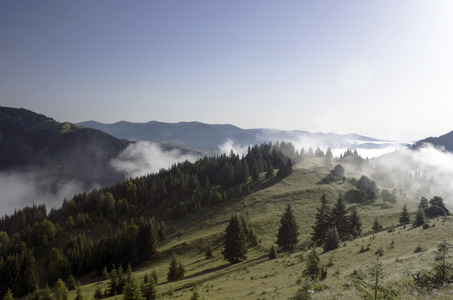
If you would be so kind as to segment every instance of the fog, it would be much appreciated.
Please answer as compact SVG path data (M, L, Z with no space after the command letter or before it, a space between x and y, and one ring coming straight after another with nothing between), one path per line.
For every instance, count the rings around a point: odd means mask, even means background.
M363 174L370 176L385 188L390 188L389 181L396 187L406 186L405 192L416 197L424 196L428 198L437 195L443 197L449 207L453 207L453 190L451 186L453 179L453 154L436 148L431 145L427 145L417 150L406 149L397 144L378 145L374 148L368 143L367 148L361 148L358 142L356 150L362 158L369 158L370 167L362 170ZM14 210L35 204L46 204L48 211L53 207L59 208L65 198L70 199L77 193L100 187L95 182L88 186L74 180L55 184L55 179L48 177L40 170L25 172L0 172L0 215L11 214ZM110 161L110 165L116 170L124 174L124 178L135 177L157 172L161 169L166 169L178 162L188 161L195 162L202 155L175 149L168 150L154 143L140 141L129 146L115 158ZM314 139L301 138L293 140L288 140L284 142L292 142L299 151L303 148L307 151L310 147L314 150L319 146L324 152L330 147L335 158L347 151L346 147L332 147ZM240 145L229 139L219 146L219 153L229 154L231 150L241 156L246 154L248 146ZM404 174L416 175L408 188L404 180ZM379 178L385 178L385 182L379 182Z
M124 150L120 154L117 158L111 160L110 165L116 170L126 175L125 178L141 176L149 173L153 173L157 172L161 169L165 169L171 167L174 163L186 161L187 160L193 162L201 157L191 153L183 153L181 150L177 149L166 150L157 144L145 141L140 141L130 145Z
M54 179L47 176L38 171L34 171L20 172L15 171L11 172L0 172L0 216L13 213L15 209L20 209L26 206L31 206L34 204L45 204L49 213L51 207L60 207L64 198L71 199L75 194L84 190L83 184L74 180L68 182L55 184Z

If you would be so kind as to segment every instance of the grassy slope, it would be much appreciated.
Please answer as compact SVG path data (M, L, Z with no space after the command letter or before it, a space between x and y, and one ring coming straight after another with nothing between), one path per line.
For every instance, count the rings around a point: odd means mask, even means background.
M198 285L200 293L210 299L286 299L294 295L299 286L295 282L305 267L305 262L300 260L300 253L288 254L280 254L277 260L268 261L267 254L271 246L275 242L280 218L287 203L292 204L300 230L300 243L305 242L310 236L315 214L321 195L325 192L332 206L340 191L344 192L351 188L348 184L317 184L328 173L322 166L322 159L307 160L296 166L293 174L282 180L273 179L262 184L259 188L243 199L232 200L226 203L205 209L169 224L169 229L171 233L159 249L160 253L157 259L143 265L133 272L140 280L154 269L159 275L158 291L161 299L190 299L193 285ZM394 232L382 232L345 243L339 249L323 254L322 249L318 249L323 265L333 261L333 266L329 268L327 279L323 282L328 288L313 295L315 299L359 299L354 288L349 287L351 272L360 268L364 271L366 265L378 258L375 252L381 246L385 254L380 258L389 274L388 282L397 282L407 288L400 288L403 294L403 299L426 299L426 294L413 295L415 289L409 288L413 283L404 270L431 269L432 252L441 240L449 237L453 233L451 219L432 221L436 225L428 230L397 227ZM259 246L249 250L247 261L231 266L221 255L223 247L223 234L229 217L234 213L245 214L250 214L250 223L255 230L261 242ZM379 203L371 206L357 206L364 225L364 232L369 231L376 215L384 226L396 225L403 205L407 204L411 212L415 212L417 201L410 198L400 198L394 207L385 207ZM179 255L186 269L185 279L170 283L165 280L170 256L173 251ZM101 285L104 290L108 286L106 281L83 286L82 293L91 299L97 285ZM205 260L204 247L208 245L213 245L215 259ZM414 254L414 249L419 245L427 250L423 252ZM371 250L359 254L360 247L369 245ZM446 299L446 291L438 295L437 299ZM121 295L112 298L122 299ZM348 204L348 210L353 205Z

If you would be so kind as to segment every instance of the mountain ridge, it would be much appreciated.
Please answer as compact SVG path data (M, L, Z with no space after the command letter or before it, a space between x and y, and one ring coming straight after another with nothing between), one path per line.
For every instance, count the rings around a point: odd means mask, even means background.
M125 121L121 121L109 124L90 120L92 121L80 122L76 123L77 125L102 130L114 136L134 141L143 140L160 143L165 145L195 148L203 148L207 150L214 151L219 150L220 146L229 140L237 146L246 146L264 143L282 141L289 141L293 142L302 141L314 147L320 146L350 148L350 149L363 148L370 149L374 148L378 149L390 145L398 144L405 147L407 144L396 141L386 140L381 140L353 133L346 134L311 132L300 130L283 130L272 128L263 128L243 129L237 126L230 124L208 124L196 121L186 122L170 123L155 121L151 121L144 123L137 123Z

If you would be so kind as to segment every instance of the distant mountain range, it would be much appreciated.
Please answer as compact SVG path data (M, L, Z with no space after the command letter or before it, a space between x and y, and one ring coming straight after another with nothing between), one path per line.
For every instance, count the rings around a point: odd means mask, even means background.
M430 137L419 141L415 143L410 147L413 149L417 149L423 146L424 144L428 143L438 148L445 149L446 151L453 152L453 131L450 132L444 135L437 137Z
M355 134L317 133L311 133L307 131L296 130L258 129L244 129L228 124L207 124L199 122L190 122L168 123L153 121L145 123L135 123L123 121L112 124L106 124L95 121L78 122L77 125L87 128L91 128L101 130L116 137L133 141L142 140L159 143L165 145L213 151L219 150L220 146L229 141L237 146L245 146L278 141L286 141L304 145L304 147L310 147L325 146L335 148L345 148L356 149L360 148L369 149L376 149L385 148L391 146L405 146L406 144L394 141L385 141Z
M123 175L118 173L109 165L109 161L115 157L132 142L116 138L99 130L85 128L69 123L60 123L49 117L21 108L0 107L0 171L12 171L25 173L30 172L37 172L43 180L50 181L55 185L59 183L75 180L88 185L95 183L104 185L111 184L123 179Z

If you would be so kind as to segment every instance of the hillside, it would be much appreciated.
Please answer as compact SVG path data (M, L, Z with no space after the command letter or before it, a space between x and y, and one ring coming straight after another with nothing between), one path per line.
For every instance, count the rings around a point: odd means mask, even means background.
M158 278L157 291L160 299L190 299L194 285L201 294L209 299L287 299L295 294L300 285L298 281L305 267L309 251L305 246L312 236L315 217L322 195L326 195L331 208L341 194L345 195L347 213L356 207L362 223L362 233L358 238L345 240L338 249L326 252L320 247L316 248L322 263L328 265L327 278L317 283L313 299L359 299L358 291L353 287L351 274L366 271L366 266L378 258L383 264L389 276L386 282L400 291L402 298L427 299L427 292L415 288L413 280L406 275L422 268L430 270L434 251L440 240L453 234L451 217L431 219L428 229L398 226L403 205L407 205L413 221L419 201L403 189L396 196L396 204L384 203L382 199L369 202L349 195L357 195L358 180L367 169L366 161L348 151L341 159L330 160L325 155L317 157L291 157L297 162L290 173L269 175L270 157L278 158L282 153L289 153L290 144L270 147L266 145L256 146L242 159L235 155L205 158L194 163L185 162L159 172L75 196L47 216L41 207L28 208L0 221L0 230L11 237L18 231L28 246L34 246L40 287L49 281L51 286L57 278L63 278L69 285L71 273L82 283L81 293L91 299L97 289L110 296L111 282L100 276L104 266L109 273L112 267L125 266L130 262L134 270L132 276L142 283L145 276L155 272ZM223 259L224 233L228 221L234 213L247 220L249 236L247 259L237 264L231 264ZM292 206L300 234L295 253L280 252L276 260L267 259L269 251L275 241L281 217L288 203ZM173 252L184 266L185 272L183 279L171 282L167 280L168 266ZM261 167L259 177L245 177L240 172L246 164L255 165L258 161L269 162ZM329 176L332 166L327 162L344 164L346 170L344 179L333 179ZM385 230L373 234L373 223L376 218ZM19 250L6 244L7 249L0 247L0 254ZM214 258L205 259L206 247L212 248ZM392 188L388 180L380 183L380 187ZM436 295L445 296L449 290L440 290ZM75 298L75 292L70 292L70 299ZM256 172L250 167L252 176Z
M356 148L371 149L380 149L388 147L404 146L403 143L392 141L385 141L355 134L317 133L311 133L307 131L297 130L284 130L260 128L258 129L243 129L233 125L227 124L207 124L199 122L190 122L168 123L153 121L145 123L135 123L123 121L112 124L106 124L94 121L76 123L84 127L98 129L108 133L119 138L123 138L134 141L144 140L168 145L213 151L217 151L221 146L227 142L233 143L239 147L246 147L250 145L273 142L282 141L297 143L303 142L305 147L315 147L320 146L324 147L358 149Z
M322 159L307 159L295 166L294 173L281 180L274 179L266 180L263 173L259 183L249 195L215 206L203 209L178 220L168 222L169 235L159 248L159 255L156 260L143 264L136 268L134 274L140 282L146 274L156 271L159 279L157 290L161 299L190 299L194 286L198 287L199 293L209 299L287 299L294 296L299 286L296 282L304 269L308 253L307 249L291 254L281 252L276 260L269 260L267 256L270 248L275 242L280 218L287 203L293 207L297 222L300 227L300 244L304 244L311 236L315 213L322 195L326 194L332 207L340 192L345 193L353 187L347 183L319 184L328 172L322 165ZM424 291L415 289L413 281L407 274L424 268L430 270L434 249L441 240L450 237L453 232L451 217L443 220L437 219L431 221L431 228L427 229L397 226L402 207L406 204L414 217L418 201L411 197L399 196L397 204L393 206L383 204L379 201L372 205L347 204L348 212L353 207L357 207L363 223L364 236L355 240L346 242L338 249L324 253L323 248L317 248L322 264L330 264L327 278L318 284L319 289L313 295L313 299L361 299L352 284L351 274L360 270L366 272L366 266L378 258L384 265L389 276L387 282L400 290L403 299L426 299L427 295L432 299L442 299L449 291L441 291L436 294L428 294ZM229 218L234 214L250 216L249 224L254 230L259 240L258 246L249 248L247 261L232 265L223 259L223 234ZM170 257L173 252L178 255L186 269L185 278L175 282L166 281ZM96 288L108 289L108 280L84 286L83 292L87 295L93 295ZM370 234L373 220L376 216L387 230L374 234ZM205 259L205 248L210 245L213 249L214 259ZM347 169L347 176L358 176L352 169ZM383 257L375 254L381 247L383 251ZM371 248L363 253L359 253L363 246ZM422 252L414 252L417 247L421 248Z
M51 118L23 109L0 107L0 171L16 171L24 173L35 171L48 180L53 177L54 184L76 180L91 187L95 183L103 185L114 183L122 179L122 175L114 171L109 165L109 161L116 156L129 145L129 141L118 139L101 131L82 127L69 123L63 123L57 122Z
M450 132L444 135L437 137L429 137L425 139L419 141L412 145L410 148L416 150L423 146L425 144L432 144L435 148L445 149L446 151L453 152L453 131Z

